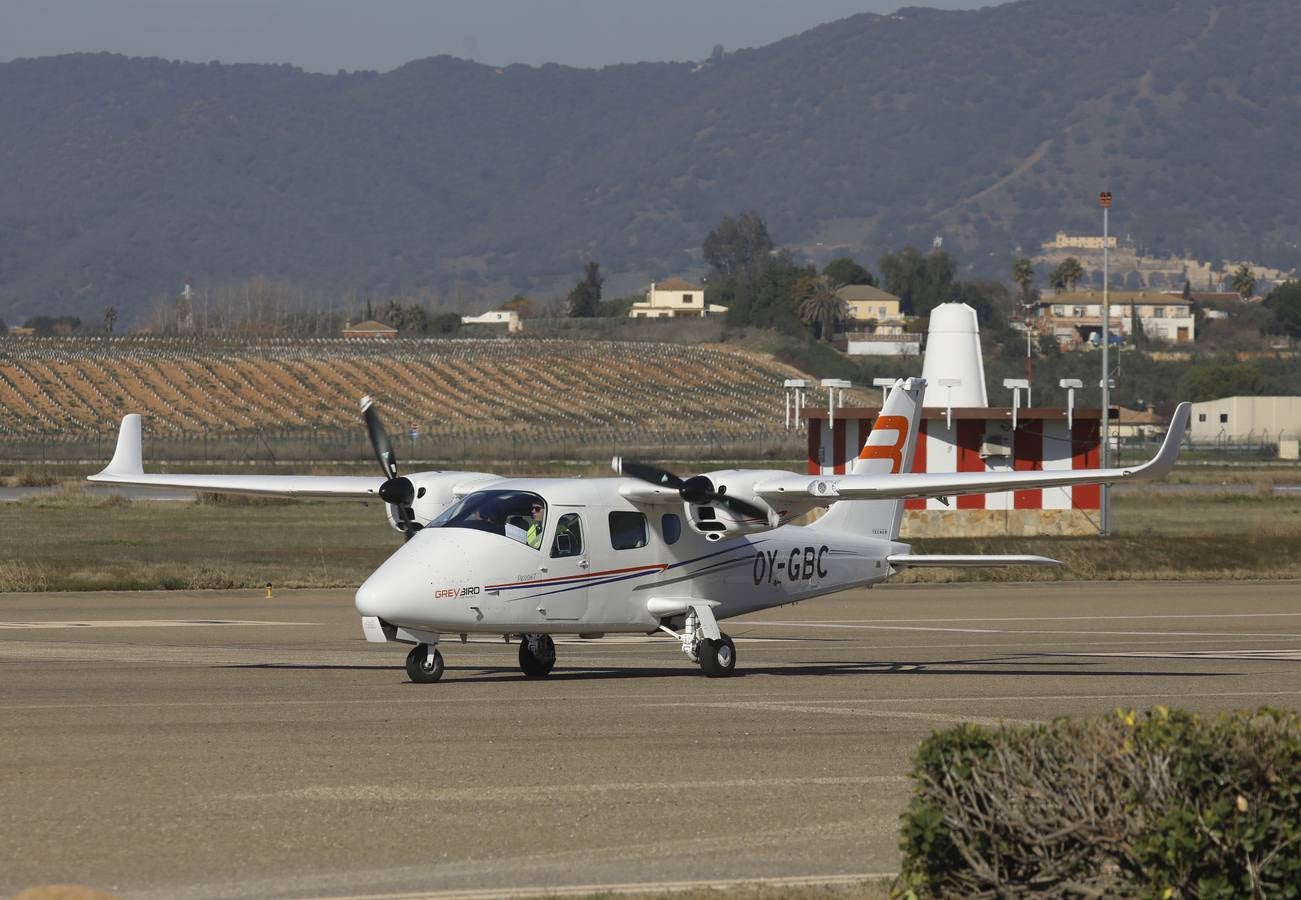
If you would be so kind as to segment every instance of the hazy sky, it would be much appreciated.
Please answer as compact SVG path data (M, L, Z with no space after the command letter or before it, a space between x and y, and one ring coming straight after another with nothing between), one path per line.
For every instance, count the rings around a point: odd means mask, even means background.
M720 42L729 50L763 45L835 19L863 12L889 12L901 6L926 6L951 9L994 5L1001 0L0 0L0 60L81 51L104 51L198 61L291 63L309 70L331 72L341 68L387 70L417 58L447 53L491 64L556 62L579 66L598 66L617 62L702 59Z

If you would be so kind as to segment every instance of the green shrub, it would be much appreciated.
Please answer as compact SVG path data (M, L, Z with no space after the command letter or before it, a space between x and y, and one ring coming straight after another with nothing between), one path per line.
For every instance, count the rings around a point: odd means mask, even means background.
M1044 725L990 729L967 725L936 734L923 743L914 758L914 793L902 821L903 868L895 894L918 897L1032 895L1050 897L1133 896L1156 898L1301 897L1301 715L1267 708L1204 720L1190 712L1157 708L1143 715L1123 711L1094 721L1063 719Z

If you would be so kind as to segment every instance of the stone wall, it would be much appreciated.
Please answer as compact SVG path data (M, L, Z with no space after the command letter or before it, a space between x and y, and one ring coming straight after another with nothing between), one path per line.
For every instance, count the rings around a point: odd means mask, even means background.
M998 510L943 509L939 510L906 510L901 531L902 539L934 538L938 537L1051 536L1095 535L1099 533L1100 515L1099 510L1037 510L1020 509Z

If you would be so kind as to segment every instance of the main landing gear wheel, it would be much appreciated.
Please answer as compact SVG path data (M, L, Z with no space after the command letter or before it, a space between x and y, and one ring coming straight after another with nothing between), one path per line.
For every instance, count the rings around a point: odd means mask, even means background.
M554 667L556 660L555 644L551 636L546 634L524 635L521 640L519 651L519 665L524 675L529 678L539 678L547 676Z
M412 649L406 658L406 671L410 680L415 683L433 683L439 681L444 671L444 662L441 654L435 649L430 660L428 644L419 644Z
M734 674L736 663L736 650L733 640L726 634L721 634L721 638L717 640L705 638L700 641L698 647L698 660L703 674L709 677L725 677Z

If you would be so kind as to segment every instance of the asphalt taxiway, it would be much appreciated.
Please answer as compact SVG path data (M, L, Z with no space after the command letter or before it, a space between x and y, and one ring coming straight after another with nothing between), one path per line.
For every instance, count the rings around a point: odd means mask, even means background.
M635 636L560 641L558 669L544 681L525 681L515 666L516 646L489 639L444 643L447 672L439 685L410 685L402 668L405 646L365 644L348 591L146 593L0 594L0 895L38 884L77 882L139 898L374 896L462 890L890 873L898 869L897 824L908 794L909 756L923 736L960 721L1030 721L1165 703L1210 712L1267 704L1296 709L1301 702L1301 582L901 586L851 592L725 623L738 645L739 677L705 680L668 638Z

